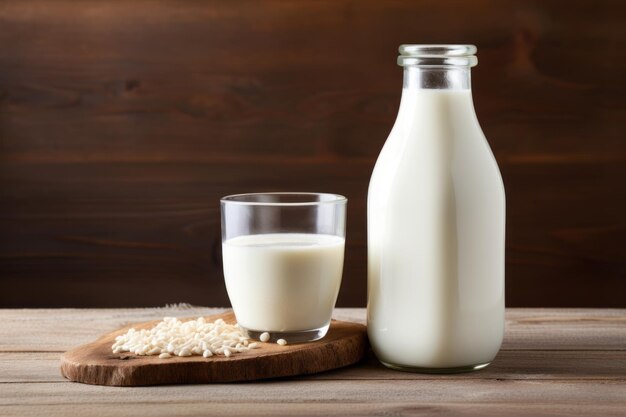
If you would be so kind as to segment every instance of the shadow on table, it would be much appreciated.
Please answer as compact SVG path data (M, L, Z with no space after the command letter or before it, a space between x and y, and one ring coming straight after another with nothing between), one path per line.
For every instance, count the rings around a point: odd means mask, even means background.
M607 379L622 379L626 373L626 351L576 351L542 350L502 350L490 366L482 370L468 373L437 375L394 371L383 366L370 351L365 359L357 365L313 375L305 378L330 380L353 379L409 380L430 379L508 379L512 380L527 379L558 379L562 378L575 379L592 379L596 378Z

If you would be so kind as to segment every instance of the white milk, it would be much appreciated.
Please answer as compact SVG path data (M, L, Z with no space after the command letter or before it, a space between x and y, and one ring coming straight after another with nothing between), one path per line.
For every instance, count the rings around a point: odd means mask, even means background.
M240 236L223 242L223 254L225 281L228 293L239 324L248 330L265 331L295 331L317 329L328 325L341 283L344 253L344 238L330 235L281 233Z
M377 356L383 363L403 367L428 368L450 368L490 363L501 346L504 326L504 271L505 195L499 170L476 118L470 90L404 89L397 120L380 155L371 178L368 199L368 330L370 341Z

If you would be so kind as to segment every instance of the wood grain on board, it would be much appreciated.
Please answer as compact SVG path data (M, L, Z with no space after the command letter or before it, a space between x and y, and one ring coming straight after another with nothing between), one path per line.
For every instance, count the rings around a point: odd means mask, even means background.
M0 283L0 307L112 306L145 306L184 301L196 304L226 305L228 301L221 273L218 198L229 193L260 191L324 191L344 194L349 198L345 277L339 299L340 306L364 306L366 291L366 195L370 172L395 118L401 90L401 70L395 63L399 43L475 43L480 63L472 72L477 114L501 168L507 192L507 303L511 306L626 306L624 179L626 175L625 109L626 33L623 29L624 4L616 1L412 1L345 0L308 2L264 1L132 1L7 0L0 3Z
M176 357L162 359L157 356L138 356L127 352L115 354L110 349L116 337L126 333L131 327L138 330L153 328L159 321L134 324L102 336L94 342L72 348L61 356L61 374L71 381L97 385L120 386L134 386L238 382L318 373L354 364L363 359L369 347L365 326L361 324L333 320L327 335L322 339L311 343L289 344L283 346L273 343L258 342L258 348L239 353L235 353L231 356L215 355L207 359L202 356ZM236 320L233 312L229 312L205 317L209 323L222 318L226 323L235 324Z

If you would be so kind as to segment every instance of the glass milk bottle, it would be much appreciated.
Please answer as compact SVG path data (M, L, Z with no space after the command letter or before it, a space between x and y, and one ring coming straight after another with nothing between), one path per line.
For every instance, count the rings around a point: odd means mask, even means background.
M397 63L404 68L403 92L397 119L375 165L368 191L368 333L373 350L380 361L390 368L420 372L457 372L481 369L494 359L502 342L504 327L504 283L505 193L498 167L477 119L473 105L469 69L477 64L476 47L472 45L402 45Z

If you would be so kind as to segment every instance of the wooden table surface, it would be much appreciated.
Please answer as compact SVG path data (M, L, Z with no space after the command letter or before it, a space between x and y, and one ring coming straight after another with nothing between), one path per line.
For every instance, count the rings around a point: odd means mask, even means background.
M508 309L505 342L495 362L485 370L466 374L440 376L397 372L385 369L371 356L359 365L311 376L237 384L170 386L128 388L92 386L68 382L61 377L59 370L59 355L66 349L92 340L101 334L132 323L161 318L166 315L187 317L217 313L224 309L175 306L149 309L94 309L0 310L0 416L104 416L235 415L318 415L331 416L364 415L406 416L415 415L521 415L525 416L548 415L626 415L626 310L606 309ZM336 309L335 318L362 322L365 318L365 309Z

